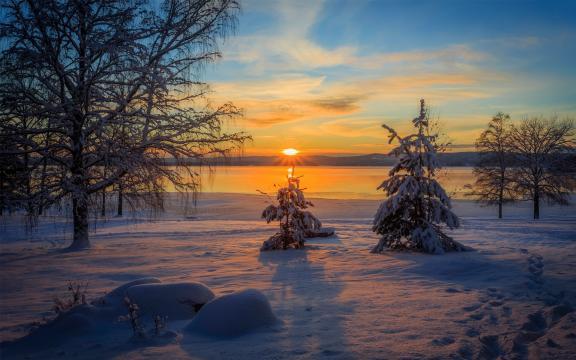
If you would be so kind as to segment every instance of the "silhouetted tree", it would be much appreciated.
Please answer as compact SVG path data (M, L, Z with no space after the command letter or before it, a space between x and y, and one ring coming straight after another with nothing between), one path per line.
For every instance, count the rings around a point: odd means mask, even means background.
M489 205L498 205L498 218L502 218L503 212L503 204L514 200L515 198L511 176L511 169L513 157L510 150L510 132L511 128L509 115L499 112L492 119L488 125L488 128L482 132L476 142L476 150L479 155L478 161L474 169L474 174L476 178L474 190L470 195L475 196L479 202Z
M437 149L435 145L437 135L429 134L429 126L428 113L424 100L420 100L420 115L412 121L417 133L402 137L398 135L396 131L386 125L382 125L390 133L389 142L398 141L399 145L389 153L398 158L398 163L389 171L389 177L377 188L383 190L388 197L380 206L374 218L373 225L373 231L383 236L378 243L372 250L373 253L380 253L387 248L394 249L406 249L438 254L448 251L464 251L466 247L457 242L443 232L440 225L444 222L450 229L459 227L459 219L451 210L450 198L435 178L439 165L436 157Z
M549 119L534 117L523 120L518 126L513 126L510 135L510 146L514 159L515 166L512 176L514 180L514 190L526 199L533 201L533 219L540 219L540 204L543 199L551 203L564 205L568 203L570 194L576 189L576 180L573 166L568 162L575 150L575 139L576 131L573 119L559 120L556 116Z
M240 116L240 110L230 104L212 107L206 99L208 87L199 80L200 71L205 64L219 57L218 42L233 30L239 8L236 0L166 0L159 2L148 0L43 0L4 1L0 30L2 46L0 58L0 122L4 132L27 143L6 151L27 155L48 165L45 174L32 173L32 184L44 183L45 188L41 191L43 202L51 203L71 199L74 230L72 249L89 248L88 229L88 210L93 197L128 177L136 189L135 178L148 182L150 173L155 184L160 177L180 190L196 190L197 182L188 183L183 179L196 176L192 169L163 167L167 158L174 158L179 166L181 159L227 154L248 139L244 133L222 133L223 120ZM25 128L19 125L19 119L33 118L34 122ZM106 160L106 171L101 171Z

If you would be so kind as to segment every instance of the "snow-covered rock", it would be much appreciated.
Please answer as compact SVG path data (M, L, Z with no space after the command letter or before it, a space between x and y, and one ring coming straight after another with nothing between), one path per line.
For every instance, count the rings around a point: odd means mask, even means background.
M189 282L191 283L154 283L131 286L126 291L126 295L133 303L137 304L142 316L165 316L172 320L180 320L189 319L193 317L200 306L209 302L214 298L214 294L205 284Z
M186 331L214 337L231 337L243 335L252 331L274 325L279 321L273 313L268 300L264 294L257 290L253 289L248 289L242 291L222 296L217 298L204 306L186 328Z

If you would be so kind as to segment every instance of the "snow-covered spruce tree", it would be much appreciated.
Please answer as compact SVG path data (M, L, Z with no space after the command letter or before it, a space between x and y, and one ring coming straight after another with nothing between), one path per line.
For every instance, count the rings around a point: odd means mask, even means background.
M273 221L279 221L280 225L280 231L264 242L260 251L294 248L303 248L305 239L312 236L320 230L321 226L321 221L308 211L303 210L314 205L305 199L302 189L299 186L299 179L290 174L288 177L288 182L286 187L279 188L277 194L277 205L272 204L265 208L261 216L269 223Z
M389 153L398 158L398 163L389 171L389 177L377 188L383 190L389 196L380 206L373 223L373 231L382 235L381 241L372 249L372 253L379 253L387 249L404 249L436 254L441 254L447 251L463 251L468 249L442 232L441 223L452 229L459 226L459 218L451 211L450 198L436 179L436 171L439 167L436 157L437 149L435 145L437 134L430 134L428 114L424 100L420 100L420 115L412 121L418 132L401 138L390 126L382 125L390 132L389 144L396 139L400 144Z

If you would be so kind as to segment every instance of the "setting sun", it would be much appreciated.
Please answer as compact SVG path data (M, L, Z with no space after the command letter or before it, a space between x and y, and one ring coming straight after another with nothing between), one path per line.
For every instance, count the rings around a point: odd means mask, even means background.
M285 155L290 156L294 156L298 154L299 152L299 151L293 148L289 148L282 150L282 152Z

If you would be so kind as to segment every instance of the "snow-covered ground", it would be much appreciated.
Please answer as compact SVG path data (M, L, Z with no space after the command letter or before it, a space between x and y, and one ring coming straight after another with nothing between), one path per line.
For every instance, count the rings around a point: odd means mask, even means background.
M209 194L202 197L195 212L183 215L175 200L166 214L151 220L136 215L122 219L113 218L99 224L91 236L93 249L77 252L61 252L70 238L69 223L58 217L43 219L36 230L27 233L18 219L4 218L0 228L0 341L14 340L27 334L34 322L50 316L54 297L66 295L67 280L88 282L88 299L95 299L126 282L145 277L155 277L166 283L200 282L208 286L218 298L245 289L257 289L267 297L278 323L237 337L216 337L186 330L191 320L167 321L171 336L145 341L132 341L129 323L112 321L84 331L52 331L14 343L2 343L0 358L118 358L273 359L296 358L364 359L375 358L573 358L576 350L576 279L576 207L543 207L543 220L531 221L529 203L505 208L505 220L494 219L495 209L479 207L468 201L455 201L455 212L462 217L462 227L451 233L455 239L477 251L438 256L406 253L369 254L369 250L379 239L370 230L370 221L378 206L378 201L318 199L313 210L325 225L336 228L336 236L308 240L306 249L260 253L259 247L276 229L257 218L265 205L263 197L237 194Z

